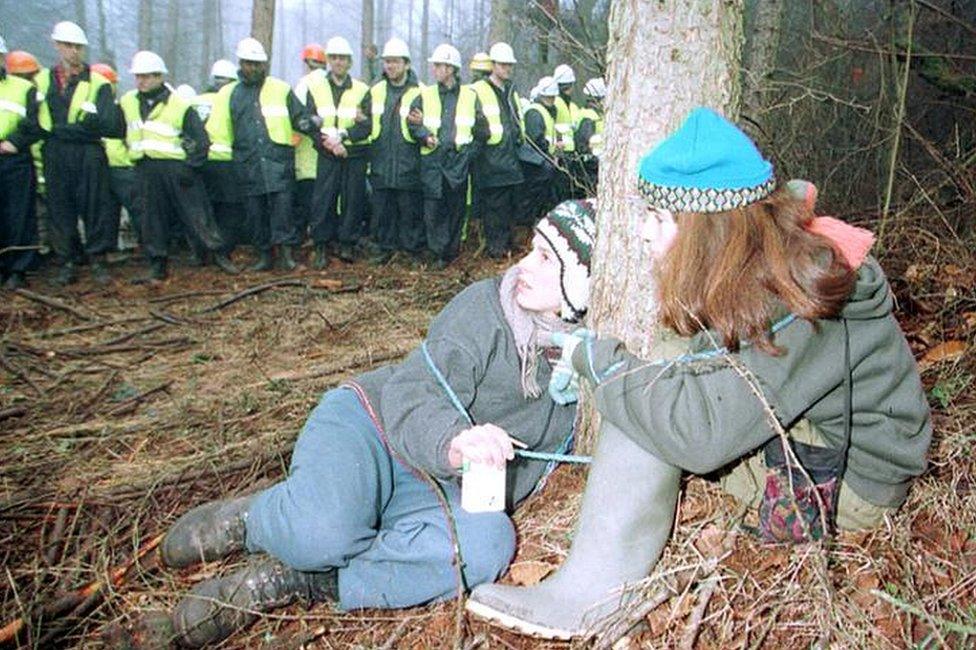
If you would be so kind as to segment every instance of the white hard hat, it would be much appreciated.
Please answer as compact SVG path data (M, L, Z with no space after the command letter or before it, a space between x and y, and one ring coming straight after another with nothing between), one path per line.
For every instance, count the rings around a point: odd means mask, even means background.
M457 68L461 68L461 55L457 48L449 44L445 44L437 45L428 61L431 63L440 63L452 65Z
M175 94L181 98L188 101L192 100L197 94L194 88L188 84L180 84L175 90Z
M603 78L593 78L586 82L583 89L584 95L596 98L603 98L607 95L607 90L605 82Z
M130 73L135 74L167 74L168 70L162 58L157 54L151 51L138 51L133 57L130 67Z
M0 54L4 54L8 53L8 51L5 40L1 35L0 38Z
M52 40L59 42L76 44L87 46L89 43L84 31L80 26L73 22L69 21L62 21L55 25L51 35Z
M561 64L554 69L553 77L556 81L556 83L561 84L575 83L576 79L573 69L568 64Z
M409 48L406 42L399 38L395 37L388 40L384 46L381 56L381 58L389 58L398 57L410 60L410 55Z
M539 95L539 86L538 84L530 90L529 95L529 101L533 103L538 99Z
M499 42L492 45L489 51L489 57L493 63L502 63L513 64L517 63L512 47L508 44L503 42Z
M325 48L326 55L332 55L353 56L353 51L348 41L344 37L338 36L334 36L327 41Z
M230 61L226 59L221 59L216 61L215 61L211 68L210 73L211 77L220 78L233 79L237 77L237 67Z
M268 56L262 44L256 39L252 37L248 37L241 40L238 44L236 51L236 55L238 59L256 62L268 62Z
M539 79L536 87L539 96L548 97L557 97L559 94L559 87L554 77L550 76L546 76Z

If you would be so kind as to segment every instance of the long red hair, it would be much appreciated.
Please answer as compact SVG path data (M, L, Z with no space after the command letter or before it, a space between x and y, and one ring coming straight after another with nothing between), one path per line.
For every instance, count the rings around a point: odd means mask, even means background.
M795 315L810 320L837 317L854 287L856 274L829 240L804 228L814 216L809 206L782 188L766 198L742 208L714 214L682 213L674 215L679 228L672 245L654 267L660 297L659 313L662 323L684 336L691 336L706 328L714 330L728 349L736 350L747 340L774 355L778 352L771 340L770 327L779 310L784 307Z

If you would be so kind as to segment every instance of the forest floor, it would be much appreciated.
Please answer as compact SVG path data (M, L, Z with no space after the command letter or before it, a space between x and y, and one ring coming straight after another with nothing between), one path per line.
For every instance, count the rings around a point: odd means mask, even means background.
M170 281L138 287L117 279L109 288L96 287L86 278L69 290L56 289L43 274L27 292L0 294L0 588L0 636L26 647L126 648L148 613L171 608L195 582L228 570L241 558L178 571L160 568L154 546L176 517L202 501L255 491L283 477L298 430L323 391L364 370L399 359L421 341L430 318L461 288L506 266L468 253L460 262L438 273L398 260L380 268L334 261L327 271L229 276L175 264ZM716 485L698 477L685 480L675 532L638 608L627 612L639 625L628 633L611 630L589 642L608 647L808 648L822 639L837 648L962 647L976 643L976 465L974 461L976 299L976 257L967 246L910 234L882 257L898 297L901 318L932 401L935 431L929 466L904 507L876 531L839 535L829 546L764 546L736 524L736 506ZM460 616L458 601L405 610L340 613L328 606L292 607L268 616L221 648L529 648L568 647L527 639ZM515 516L519 537L518 554L504 581L532 584L562 561L569 545L586 470L565 466ZM132 260L116 264L118 278L143 272Z

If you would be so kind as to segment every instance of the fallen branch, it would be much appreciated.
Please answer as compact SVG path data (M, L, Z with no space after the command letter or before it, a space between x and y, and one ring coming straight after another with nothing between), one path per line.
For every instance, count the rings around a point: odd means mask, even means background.
M132 409L151 395L168 389L174 383L171 380L127 399L120 403L116 407L109 411L109 415L120 415L131 411Z
M0 352L0 367L1 367L16 378L20 379L25 383L40 396L45 396L45 391L38 386L26 373L16 366Z
M282 279L251 287L215 304L197 311L196 313L207 313L220 310L245 298L254 295L276 288L287 286L295 286L304 287L308 285L305 281L292 279Z
M21 288L13 291L19 295L30 300L43 304L47 306L67 312L82 320L92 320L92 316L88 315L65 303L54 298L25 289Z
M0 409L0 421L23 416L27 413L27 408L20 406L15 407L11 407L3 409Z
M164 535L160 534L148 541L139 548L134 558L110 571L107 580L95 580L72 592L60 596L47 604L40 607L37 616L40 620L47 621L56 619L66 612L70 612L83 605L91 605L97 602L104 594L106 586L118 587L123 583L132 569L148 554L158 546ZM18 636L27 624L29 617L20 617L0 628L0 645L16 642Z

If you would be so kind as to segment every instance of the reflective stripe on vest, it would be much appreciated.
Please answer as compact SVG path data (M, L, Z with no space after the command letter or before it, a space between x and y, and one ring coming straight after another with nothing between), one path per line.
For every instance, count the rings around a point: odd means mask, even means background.
M195 96L191 101L191 105L196 111L203 122L206 122L212 110L213 104L216 98L217 94L216 92L208 92Z
M351 86L342 92L337 107L334 100L330 83L325 72L317 69L305 76L302 80L305 84L315 103L317 113L323 120L320 129L322 133L331 137L337 137L340 130L347 131L355 125L355 120L359 106L369 89L366 84L355 79L351 79ZM353 142L346 138L342 139L344 144L366 144L369 140L368 136L360 141Z
M592 154L599 157L602 153L603 147L604 118L592 108L587 107L580 110L578 116L576 127L578 129L583 120L589 119L594 122L595 132L589 137L589 146Z
M264 123L270 139L275 143L286 146L294 146L292 126L287 107L287 98L292 89L288 84L276 78L269 77L264 80L259 96L259 102ZM211 111L206 123L206 128L211 144L208 154L208 159L222 161L232 160L234 136L230 110L230 99L234 89L240 82L236 81L227 84L219 90L213 102Z
M124 95L120 102L127 125L126 139L132 160L139 160L144 157L152 159L185 160L187 156L181 144L182 126L186 111L190 109L190 103L171 92L165 101L154 106L145 121L141 120L138 93L134 90Z
M575 152L574 130L576 123L575 117L579 110L577 106L571 100L568 104L561 96L555 98L556 115L555 118L555 129L561 143L563 152Z
M30 93L34 91L33 83L12 75L8 75L0 84L0 140L4 140L16 131L20 124L27 114L27 100Z
M107 79L95 72L89 70L89 80L80 80L76 85L69 106L67 117L67 124L74 124L79 121L83 113L97 114L97 107L95 102L99 91L102 86L109 83ZM39 101L43 96L43 100L39 108L39 122L42 128L48 131L52 130L53 124L48 99L53 83L53 72L49 69L42 69L35 77L38 90Z
M543 119L545 128L545 135L547 142L547 152L551 157L555 152L555 142L556 134L554 118L544 106L537 103L534 103L529 105L525 112L527 114L531 111L535 111L539 113Z
M439 84L436 83L425 87L421 91L421 109L423 113L423 126L436 138L442 123L442 103L440 99ZM421 155L428 155L434 151L434 148L427 147L426 145L421 145Z
M504 129L501 119L501 109L491 82L485 78L468 86L480 101L483 113L488 123L489 131L488 145L496 145L500 143L504 134ZM475 103L474 96L466 97L462 94L459 98L456 121L458 127L457 146L472 142L472 129L475 123ZM520 115L514 117L523 136L524 136L524 124ZM513 92L513 98L517 106L521 106L521 101L517 94Z
M388 81L384 79L371 86L371 95L372 128L370 136L370 142L377 140L381 133L382 124L381 120L385 109ZM409 132L406 120L412 101L421 91L421 86L412 86L404 90L400 100L399 113L402 137L409 142L414 141Z

